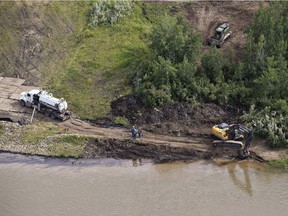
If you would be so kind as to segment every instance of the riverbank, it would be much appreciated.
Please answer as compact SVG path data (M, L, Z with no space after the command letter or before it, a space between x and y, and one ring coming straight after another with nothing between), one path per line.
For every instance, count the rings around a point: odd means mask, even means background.
M26 125L10 122L0 122L0 152L5 152L48 157L97 159L98 158L129 159L149 159L158 162L163 162L181 160L199 160L203 159L210 160L220 158L224 158L230 160L237 160L238 153L237 149L223 148L216 148L211 145L211 137L202 135L195 136L175 136L155 134L144 130L144 137L132 140L129 129L122 127L103 127L95 125L82 121L80 126L80 120L71 119L64 122L48 122L38 117L33 124ZM261 162L266 162L272 160L286 159L288 154L286 150L273 151L267 147L266 143L262 140L253 140L250 150L251 154L248 160L255 160Z
M186 103L178 103L169 105L159 108L144 108L140 101L135 97L131 96L129 97L124 97L115 101L111 104L112 114L105 119L99 120L81 120L74 115L69 119L65 121L60 121L54 120L36 112L32 123L27 124L30 120L29 109L22 113L14 114L2 112L1 119L6 121L0 121L0 152L5 152L48 157L73 158L103 158L126 159L149 159L158 162L163 162L181 160L194 160L222 158L233 160L238 160L238 150L234 148L213 147L210 135L211 127L220 122L237 123L242 121L236 117L240 115L234 110L225 109L214 104L193 105ZM288 156L288 150L273 150L269 148L265 140L254 138L251 144L249 160L254 160L262 162L266 162L272 160L285 160ZM132 139L129 125L134 124L136 128L141 128L143 132L143 138ZM127 123L126 126L115 124L120 118Z

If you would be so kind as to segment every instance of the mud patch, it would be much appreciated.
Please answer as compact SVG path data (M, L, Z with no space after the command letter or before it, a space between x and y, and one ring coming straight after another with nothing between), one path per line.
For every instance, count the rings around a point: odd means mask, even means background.
M139 127L141 127L147 131L158 134L178 136L209 136L211 128L214 124L219 124L219 122L225 122L232 123L238 120L235 116L239 116L235 110L220 107L214 104L209 104L195 105L187 103L176 103L157 108L145 108L140 99L135 96L126 96L116 100L111 103L112 116L121 116L127 118L130 124Z
M231 47L234 47L236 52L236 58L239 59L243 56L243 51L246 45L247 40L247 36L246 32L248 28L251 24L256 13L261 3L267 6L267 2L239 1L209 1L205 2L201 1L202 2L193 2L185 3L177 10L181 10L187 19L193 29L197 29L201 33L202 41L203 45L206 46L206 42L209 37L213 36L218 25L224 22L228 22L230 25L230 30L232 31L232 35L230 39L226 42L221 50L226 51ZM208 49L207 47L202 50Z
M167 144L161 144L145 143L140 141L136 141L128 139L124 140L114 139L91 139L89 143L85 147L85 153L83 158L100 158L127 159L131 159L135 160L140 159L149 159L155 162L164 162L184 160L193 160L222 158L226 158L232 160L240 160L238 157L238 149L228 148L215 148L211 147L207 149L202 149L195 147L191 145L183 146L175 146ZM260 161L261 157L258 157L253 153L250 159L256 160ZM265 161L263 160L261 162Z
M184 160L209 159L212 154L205 152L192 148L177 147L173 147L168 145L156 145L148 143L144 143L131 140L127 139L128 140L107 139L107 140L94 139L89 142L85 147L85 153L84 158L92 158L107 157L117 159L152 159L156 162L163 162L179 160Z

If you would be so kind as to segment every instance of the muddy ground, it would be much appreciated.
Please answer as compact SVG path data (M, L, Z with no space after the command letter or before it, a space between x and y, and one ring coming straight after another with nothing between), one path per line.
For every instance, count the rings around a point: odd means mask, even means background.
M116 126L112 124L112 120L98 120L87 122L78 120L74 117L64 122L58 123L59 126L71 131L83 134L97 135L97 139L92 139L85 147L85 158L112 157L112 158L131 159L148 158L157 161L186 160L211 159L223 157L233 159L238 159L238 149L232 148L216 148L212 146L212 139L210 135L211 127L216 124L223 122L234 123L239 123L238 114L237 110L218 106L214 104L209 104L193 105L186 103L179 103L168 105L158 109L152 108L145 108L138 98L132 96L126 96L115 101L111 104L112 112L110 117L121 116L127 118L131 124L143 130L143 137L134 140L132 139L129 127ZM252 150L250 158L262 162L269 158L262 158L261 154L257 153ZM255 146L267 146L264 140L255 140L251 149Z
M176 8L175 10L182 11L186 17L190 24L193 29L197 29L201 34L202 42L204 46L203 49L203 53L210 48L207 46L207 38L214 36L217 26L227 21L230 25L230 31L232 31L232 36L226 41L221 49L224 52L228 51L231 47L235 48L236 59L240 59L243 55L247 40L247 29L251 24L256 13L261 4L264 6L268 6L268 2L250 1L201 1L197 2L183 3L183 5Z

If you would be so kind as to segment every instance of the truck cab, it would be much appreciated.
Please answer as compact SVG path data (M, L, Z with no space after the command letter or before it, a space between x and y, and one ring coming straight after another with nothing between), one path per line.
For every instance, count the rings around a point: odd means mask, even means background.
M22 92L20 95L20 105L24 107L24 106L31 107L34 103L34 102L33 98L40 93L40 90L32 90L29 92Z

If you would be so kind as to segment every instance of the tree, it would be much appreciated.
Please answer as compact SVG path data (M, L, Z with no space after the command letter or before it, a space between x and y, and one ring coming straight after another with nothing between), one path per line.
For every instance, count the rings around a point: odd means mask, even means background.
M185 56L190 62L194 62L198 58L200 46L201 46L200 42L199 35L195 33L192 33L191 29L185 21L183 17L177 17L177 18L166 15L162 17L158 23L153 27L151 32L149 35L150 44L150 48L157 54L155 55L161 56L166 59L168 59L173 63L180 63L184 60Z

